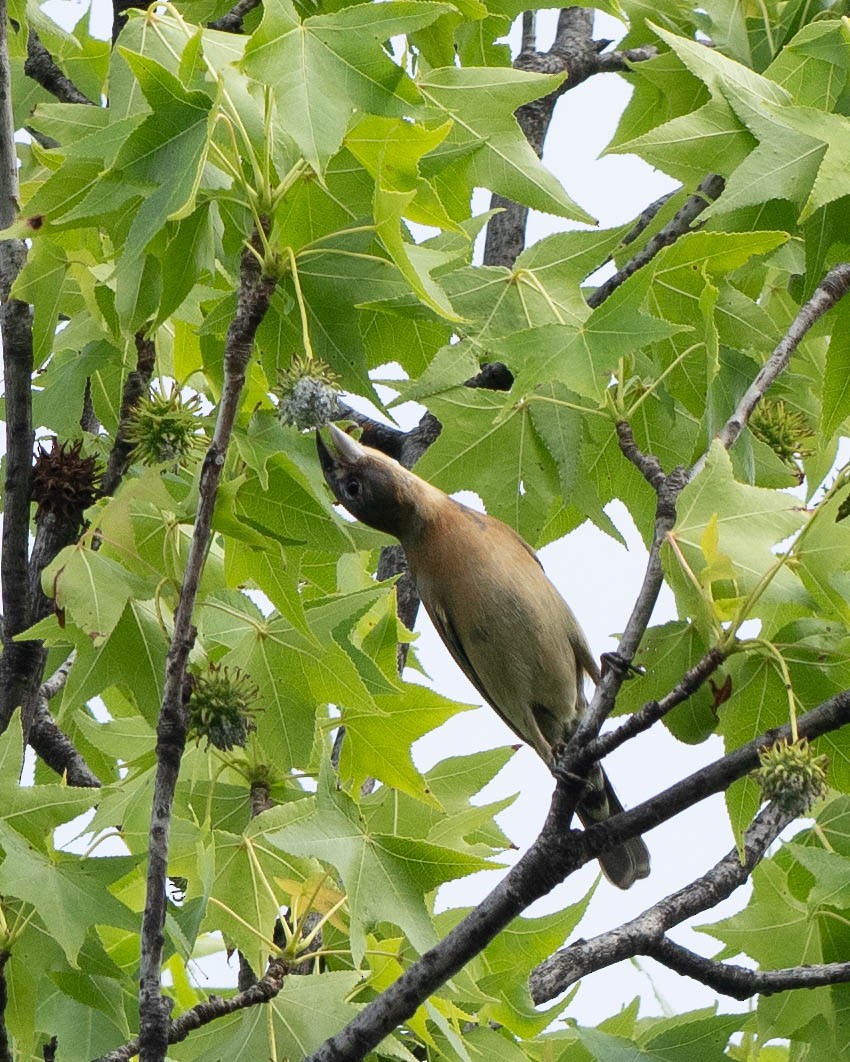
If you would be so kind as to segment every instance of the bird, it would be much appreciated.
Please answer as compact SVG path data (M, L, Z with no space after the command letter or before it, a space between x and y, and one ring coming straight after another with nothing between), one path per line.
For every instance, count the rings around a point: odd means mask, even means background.
M576 616L545 573L533 548L507 524L458 502L381 451L365 445L330 423L331 451L317 429L316 440L321 470L334 497L356 520L399 539L420 599L447 649L476 690L521 740L530 746L551 769L559 746L568 741L586 707L584 676L598 683L601 674ZM650 856L642 837L635 837L606 850L597 858L607 879L623 890L650 873ZM604 770L594 763L576 811L585 827L624 811Z

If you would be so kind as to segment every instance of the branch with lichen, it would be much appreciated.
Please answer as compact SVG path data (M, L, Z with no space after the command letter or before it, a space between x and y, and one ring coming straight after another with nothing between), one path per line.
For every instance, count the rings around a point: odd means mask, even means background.
M145 1059L164 1059L169 1041L169 1003L162 993L161 980L170 822L180 765L187 738L188 717L183 698L188 659L195 635L192 617L210 537L213 513L224 463L241 400L257 329L266 313L277 281L264 273L261 264L261 242L256 232L252 244L243 250L236 313L228 329L224 350L224 383L213 436L201 470L198 506L183 581L174 617L172 638L166 661L165 683L157 728L157 766L152 803L146 878L146 899L142 923L139 999L140 1023L139 1049Z

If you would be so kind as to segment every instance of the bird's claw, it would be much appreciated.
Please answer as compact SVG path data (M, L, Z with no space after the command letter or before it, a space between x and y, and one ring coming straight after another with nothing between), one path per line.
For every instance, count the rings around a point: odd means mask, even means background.
M627 679L645 675L646 669L640 665L636 665L626 659L616 652L606 652L601 655L602 666L601 671L603 676L610 670L616 671Z

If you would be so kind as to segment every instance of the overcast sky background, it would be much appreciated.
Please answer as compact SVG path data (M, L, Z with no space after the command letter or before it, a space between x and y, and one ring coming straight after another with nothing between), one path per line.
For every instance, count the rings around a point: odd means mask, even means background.
M610 74L593 77L559 99L543 160L562 181L568 194L606 227L623 224L675 184L669 178L632 156L598 157L612 136L631 91L624 78ZM608 512L628 542L628 550L588 524L540 552L546 571L577 614L596 656L617 646L615 633L623 628L642 579L646 553L623 505L613 504ZM652 875L624 893L602 880L580 929L585 938L615 926L701 874L733 846L721 797L714 797L647 836L653 863ZM594 1024L640 994L643 998L642 1013L679 1012L712 1002L714 994L665 970L650 960L641 960L641 968L629 962L588 977L566 1013L583 1024ZM605 762L624 805L632 806L723 753L717 738L694 749L676 742L661 727L627 744ZM519 850L505 854L504 862L513 862L534 840L545 817L553 786L548 770L531 750L523 747L481 796L483 802L518 793L513 804L498 819ZM487 706L462 714L415 745L416 766L425 771L446 755L516 743L513 734ZM417 651L435 686L446 695L478 705L481 699L452 661L423 611L419 613ZM477 903L503 876L502 870L478 874L447 885L440 891L440 907ZM532 907L528 914L551 912L582 897L598 875L595 862ZM63 26L72 27L86 12L89 4L66 0L48 0L43 10ZM205 961L195 966L202 988L234 980L236 971ZM531 213L527 242L571 226L552 216ZM92 0L92 23L99 36L110 37L111 5L105 0ZM710 955L718 946L709 938L686 929L673 933L681 943ZM538 47L545 51L553 39L557 10L538 14ZM618 40L624 27L609 16L597 13L596 36ZM661 623L674 616L671 596L664 590L652 622ZM405 406L396 412L403 427L415 424L422 409ZM726 913L743 903L744 892L719 909ZM518 22L510 39L516 52L519 40ZM724 999L721 1010L741 1007L733 1001ZM479 198L478 210L487 209L489 196ZM477 500L464 494L463 500L474 505Z

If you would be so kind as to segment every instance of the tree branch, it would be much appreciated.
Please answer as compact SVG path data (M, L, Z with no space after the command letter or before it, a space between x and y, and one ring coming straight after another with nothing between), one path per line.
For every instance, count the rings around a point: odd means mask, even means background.
M652 260L663 248L672 244L680 237L691 229L693 221L713 202L720 196L725 185L724 179L717 174L709 174L700 184L697 190L666 225L647 241L643 248L617 272L588 296L587 301L590 308L596 308L633 274ZM657 204L652 204L649 210Z
M657 498L655 528L641 587L620 640L617 655L626 665L630 664L646 631L663 582L661 548L675 523L677 498L687 481L685 470L678 468L665 477L657 459L641 453L627 424L621 421L616 427L622 452L641 472L656 492ZM612 668L605 672L596 687L592 698L569 742L557 759L554 773L561 778L580 772L582 763L586 769L590 761L584 750L598 736L602 725L614 707L615 699L626 674L625 668ZM641 718L641 723L651 716L652 711L648 709Z
M90 105L95 105L94 101L78 89L70 79L65 75L32 27L28 27L27 50L27 58L24 65L24 73L33 79L61 102Z
M563 761L563 769L570 771L580 771L592 763L599 761L630 739L647 730L677 706L689 699L727 658L718 647L712 647L692 668L688 670L673 689L659 701L649 701L627 718L614 730L590 740L581 747L568 746Z
M32 322L30 306L10 297L10 290L26 259L26 246L20 239L0 240L0 325L2 335L6 412L6 458L0 579L4 604L3 655L0 661L0 732L6 729L14 709L21 703L24 690L23 679L31 665L32 647L29 643L14 643L13 638L27 627L29 614L28 567L31 468L34 436L31 415L31 385L33 366ZM11 101L11 75L8 46L8 14L5 0L0 0L0 228L7 228L15 220L18 210L17 162Z
M146 900L142 924L139 1003L140 1011L140 1057L143 1062L163 1062L169 1040L169 1002L161 994L161 969L166 903L166 883L171 813L187 730L183 691L188 656L195 637L192 616L210 536L215 500L233 427L238 412L256 331L266 312L276 283L275 279L262 274L257 255L262 253L256 233L253 248L243 249L237 309L226 336L224 354L224 385L213 437L203 465L199 486L199 502L167 659L164 690L157 729L157 767L152 805L146 881Z
M737 749L693 773L642 803L578 834L581 844L588 852L582 863L590 860L609 847L650 830L711 795L722 792L735 781L760 766L759 752L780 742L793 740L798 736L810 742L826 733L844 727L850 720L850 690L844 690L798 718L797 736L789 724L766 731Z
M643 953L682 975L698 981L715 991L742 1001L750 999L757 994L767 996L795 989L807 989L850 982L850 962L808 965L768 971L754 970L736 965L714 962L663 937L659 940L652 942L644 949Z
M582 787L559 780L542 831L531 847L488 896L439 942L406 970L389 988L364 1008L357 1017L310 1056L307 1062L353 1062L363 1057L434 992L486 946L515 917L585 863L608 848L655 827L708 796L721 790L759 765L759 750L791 736L790 724L767 732L744 746L686 778L632 810L617 815L582 832L566 829ZM850 722L850 691L845 691L798 719L799 735L809 740ZM759 817L759 830L770 831L781 813L768 810L768 815ZM763 834L757 831L753 843Z
M237 34L242 33L244 17L251 11L259 5L260 0L240 0L224 15L208 24L210 29Z
M796 349L811 327L850 290L850 263L841 263L829 271L808 300L800 309L785 334L742 397L733 413L716 437L726 449L730 449L746 426L755 407L778 376L784 371ZM703 468L706 458L704 454L690 472L691 478Z
M710 909L729 896L747 880L771 843L794 816L771 804L761 811L745 833L742 858L736 847L704 875L660 901L623 925L588 940L579 940L558 952L535 968L530 977L530 987L533 1000L538 1005L553 999L586 974L608 967L621 960L641 954L652 954L652 950L670 928L699 913Z
M147 395L150 382L155 365L156 352L153 340L138 331L134 337L137 353L136 369L128 374L123 388L118 427L113 445L101 483L101 494L108 496L114 495L129 464L133 447L127 436L128 420L131 413L143 396Z
M229 998L213 996L191 1008L168 1024L168 1044L184 1041L191 1032L208 1024L217 1019L250 1007L271 1001L281 991L289 966L280 959L271 959L265 975L244 990ZM127 1062L140 1052L140 1038L135 1038L118 1048L99 1057L95 1062Z

